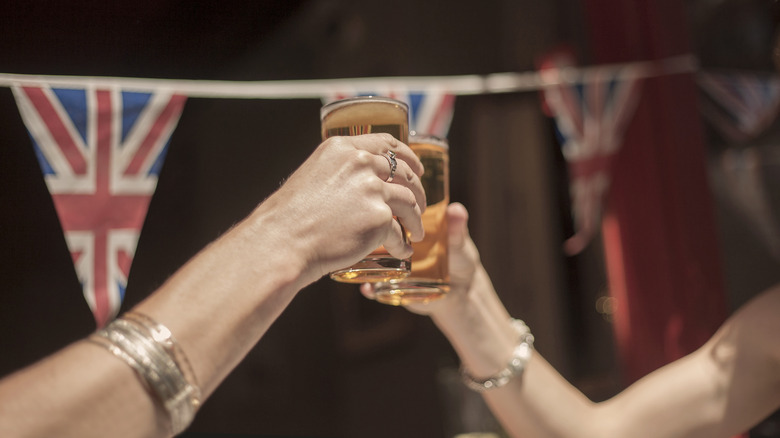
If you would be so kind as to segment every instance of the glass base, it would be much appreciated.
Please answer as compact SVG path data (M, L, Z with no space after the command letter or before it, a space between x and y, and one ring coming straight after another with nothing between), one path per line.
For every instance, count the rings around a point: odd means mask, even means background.
M335 271L330 274L330 278L336 281L347 283L353 283L357 284L364 283L388 282L392 280L400 280L405 278L411 273L411 259L406 259L402 260L388 257L369 257L348 268Z
M449 284L442 282L424 279L407 278L403 280L386 282L376 285L375 290L376 293L375 298L380 303L397 306L417 303L424 304L442 298L449 292L450 288Z

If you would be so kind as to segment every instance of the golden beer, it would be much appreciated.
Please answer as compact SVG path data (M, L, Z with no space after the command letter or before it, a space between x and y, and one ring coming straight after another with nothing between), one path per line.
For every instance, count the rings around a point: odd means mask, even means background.
M425 171L421 179L427 197L427 207L422 216L425 233L423 241L413 243L412 270L410 275L406 278L379 283L375 285L377 301L387 304L398 305L426 302L440 298L449 292L448 249L448 233L446 211L449 201L449 148L446 139L428 135L419 135L412 133L409 145L424 165Z
M322 140L335 136L348 136L372 133L388 133L404 143L408 143L408 106L404 103L393 99L373 96L363 96L336 101L323 106L320 113ZM333 280L350 283L380 282L403 278L409 275L412 263L410 259L399 260L392 256L381 246L365 258L353 266L332 272L330 276Z

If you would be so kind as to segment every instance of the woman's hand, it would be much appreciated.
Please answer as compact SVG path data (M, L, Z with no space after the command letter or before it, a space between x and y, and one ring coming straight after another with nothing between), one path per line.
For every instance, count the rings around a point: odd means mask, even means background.
M303 262L315 279L332 271L355 263L382 244L395 258L408 258L413 250L404 237L404 227L413 242L421 240L424 234L421 216L426 204L425 195L420 179L424 167L409 147L388 134L368 134L348 137L333 137L323 142L305 162L293 173L280 189L259 206L255 213L259 225L276 234L285 253L291 247L305 254ZM389 150L394 152L397 165L392 182L387 182L390 175L390 159L386 156Z
M447 207L449 257L450 291L446 297L423 304L416 303L404 306L409 310L418 314L431 315L447 311L448 307L456 305L464 300L472 286L478 268L481 264L478 251L469 234L468 227L468 213L465 207L459 203L452 203ZM361 291L367 298L374 299L375 294L372 284L362 284Z

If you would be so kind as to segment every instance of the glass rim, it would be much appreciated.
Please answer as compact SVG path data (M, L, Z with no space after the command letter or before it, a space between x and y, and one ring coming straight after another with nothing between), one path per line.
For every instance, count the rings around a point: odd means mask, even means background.
M432 144L438 146L449 149L449 143L447 138L433 134L421 132L413 131L409 131L409 144L418 143Z
M364 95L360 96L357 96L336 100L323 105L320 111L320 117L321 119L334 110L334 109L360 101L367 101L392 104L403 107L404 111L408 114L409 110L409 106L406 102L388 97L376 95Z

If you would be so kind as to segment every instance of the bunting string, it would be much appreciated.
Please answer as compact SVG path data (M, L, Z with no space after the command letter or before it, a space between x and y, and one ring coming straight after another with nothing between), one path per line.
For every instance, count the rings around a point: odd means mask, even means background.
M331 95L350 95L363 90L390 90L394 89L425 90L435 87L457 96L538 91L546 87L581 80L592 76L587 72L597 70L605 74L631 66L636 79L694 72L699 68L695 56L688 54L660 60L588 67L563 69L557 79L544 78L537 72L516 72L473 75L417 77L385 77L276 81L226 81L109 77L92 77L18 74L0 73L0 86L8 87L39 86L68 89L81 89L88 87L144 92L160 92L182 95L193 98L272 99L319 99Z

